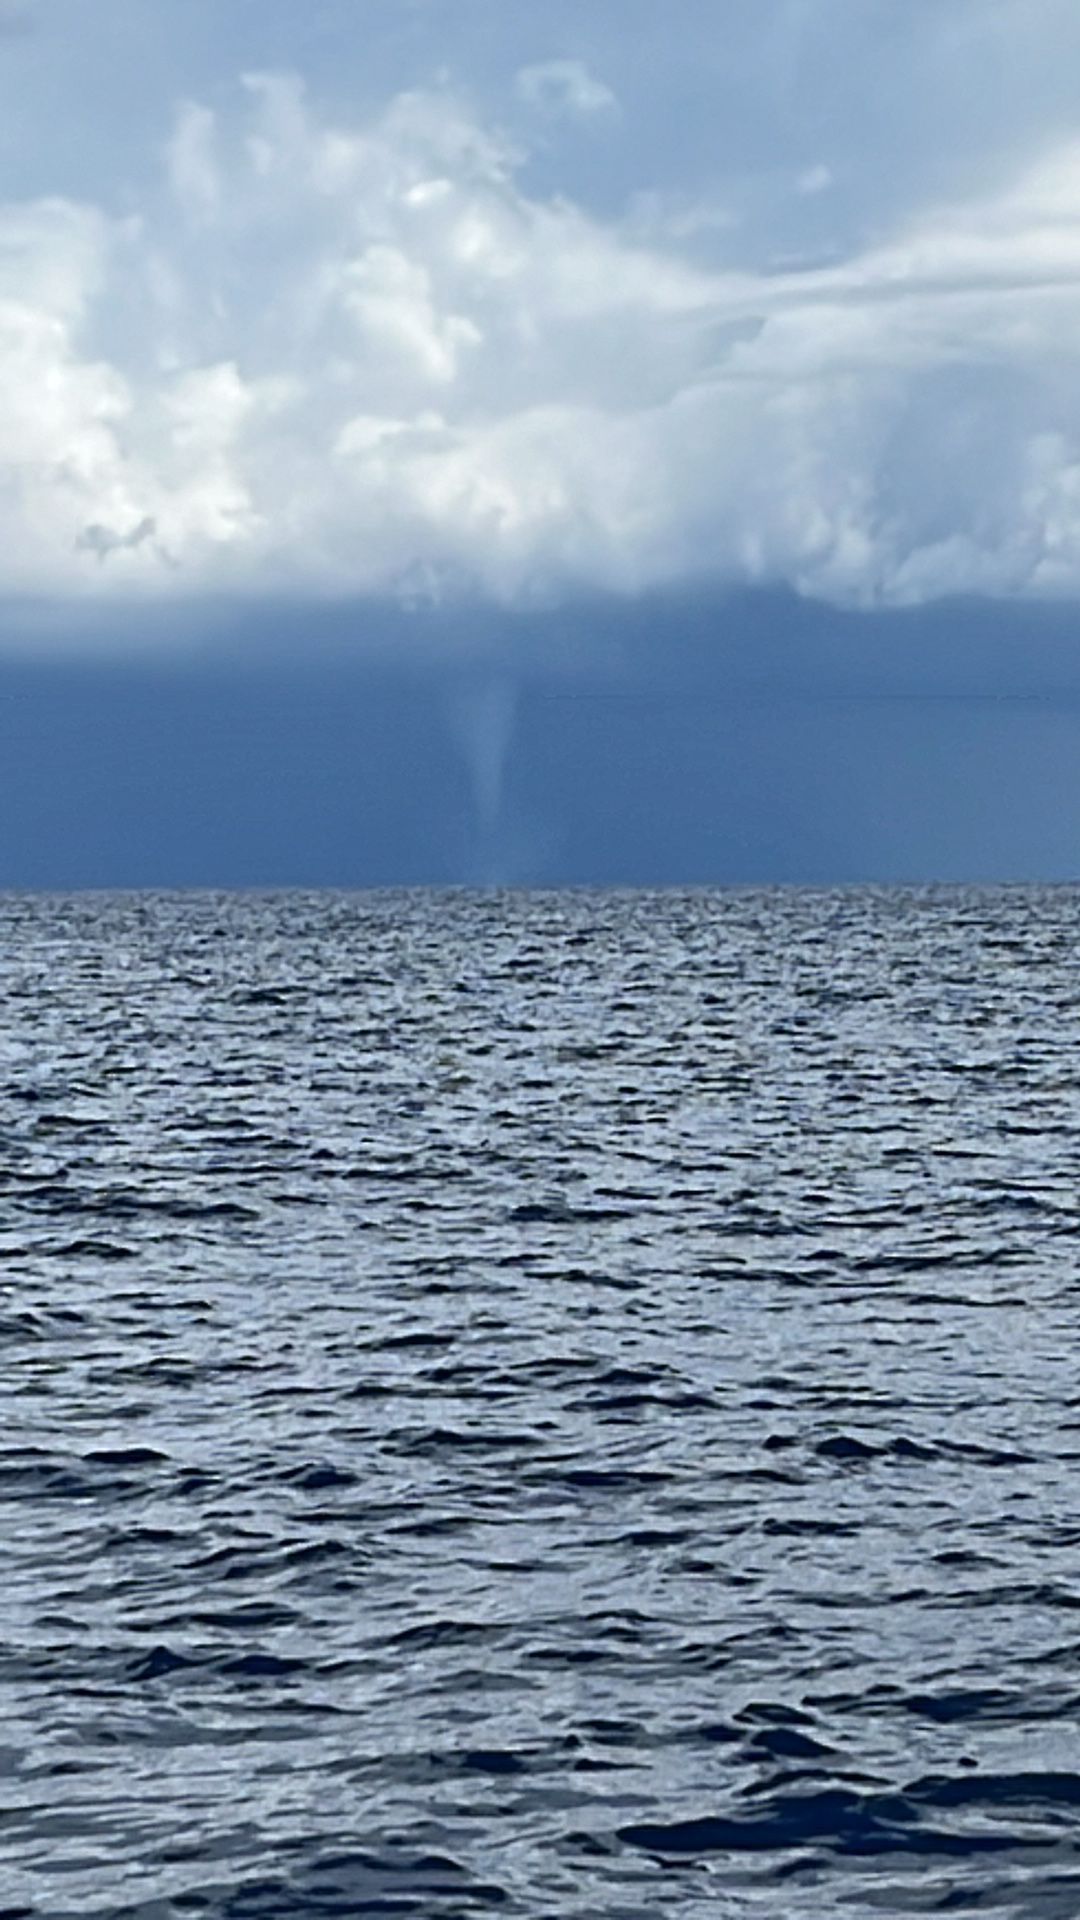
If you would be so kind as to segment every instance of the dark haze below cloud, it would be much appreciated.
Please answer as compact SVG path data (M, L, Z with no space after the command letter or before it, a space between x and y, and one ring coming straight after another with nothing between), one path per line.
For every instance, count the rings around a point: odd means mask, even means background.
M611 602L507 618L490 613L415 616L387 610L260 614L231 652L75 661L7 658L0 665L0 884L5 887L512 884L644 884L1063 879L1080 873L1080 657L1072 608L961 604L886 615L842 614L783 595ZM423 617L426 643L401 650L402 633Z

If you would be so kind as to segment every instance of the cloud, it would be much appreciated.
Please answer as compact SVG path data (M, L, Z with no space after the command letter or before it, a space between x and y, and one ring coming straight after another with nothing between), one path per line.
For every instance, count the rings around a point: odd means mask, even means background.
M594 77L582 60L563 59L525 66L516 75L516 92L527 105L547 113L587 116L610 111L617 106L616 96L606 84Z
M195 102L186 102L180 107L167 153L167 160L170 182L175 198L191 219L211 221L220 208L220 183L216 159L216 122L213 113Z
M929 207L874 244L822 265L754 268L692 259L677 216L636 226L527 189L526 156L448 92L406 92L357 125L325 120L291 77L250 75L235 111L182 106L165 156L165 188L131 217L57 199L0 206L0 592L33 596L392 595L408 601L465 593L520 603L593 588L629 593L670 581L787 582L803 593L846 603L911 603L948 593L1080 594L1080 144L1058 145L982 196Z
M819 162L800 173L796 182L796 191L802 196L814 196L827 191L833 185L833 177L830 167Z
M80 549L92 552L103 562L110 553L138 548L145 540L152 538L156 531L156 522L148 515L125 534L119 534L95 523L85 528L76 543Z

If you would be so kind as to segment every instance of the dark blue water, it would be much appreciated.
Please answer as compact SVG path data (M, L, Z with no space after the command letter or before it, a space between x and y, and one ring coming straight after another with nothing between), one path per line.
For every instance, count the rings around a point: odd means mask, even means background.
M967 1913L1074 1916L1080 1909L1080 984L1080 893L1022 890L695 894L10 897L0 903L3 1391L0 1459L0 1914L225 1920L364 1914L609 1918Z

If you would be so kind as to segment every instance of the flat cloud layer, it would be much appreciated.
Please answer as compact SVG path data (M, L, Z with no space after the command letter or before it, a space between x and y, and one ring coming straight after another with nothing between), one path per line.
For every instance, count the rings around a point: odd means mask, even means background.
M654 208L649 220L609 217L528 186L527 156L449 90L405 91L357 125L331 122L291 76L252 74L224 111L193 100L180 106L164 151L165 184L128 215L58 197L0 207L0 592L30 596L391 595L424 601L465 592L517 604L593 587L624 592L696 579L793 585L800 593L853 604L914 603L948 593L1075 595L1080 586L1080 143L1060 144L981 195L927 207L843 258L803 265L724 265L722 207ZM520 92L554 124L618 116L606 81L575 60L524 69ZM828 196L830 170L793 171L791 196ZM722 237L705 260L692 244L703 225Z

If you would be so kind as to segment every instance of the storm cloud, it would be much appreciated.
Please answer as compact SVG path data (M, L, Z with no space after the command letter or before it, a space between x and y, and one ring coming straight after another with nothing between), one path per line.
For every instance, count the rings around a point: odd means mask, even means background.
M625 594L698 584L790 586L802 595L853 606L917 604L943 595L1074 596L1080 585L1080 133L1033 62L1054 30L1080 38L1055 4L805 6L776 0L721 38L714 9L683 8L684 36L656 77L674 130L681 82L710 66L720 95L734 70L776 128L771 165L751 164L701 167L702 126L683 147L684 176L630 139L639 111L612 9L598 8L588 43L501 42L503 71L421 73L420 82L344 101L325 69L220 71L216 83L166 103L140 173L42 192L8 198L0 217L0 594L56 600L389 596L415 605L466 597L525 607L596 590ZM978 159L971 79L1002 69L1016 77L995 147ZM856 86L886 49L879 142L863 134L865 179L852 184ZM926 125L918 158L901 143L917 98ZM622 157L607 177L597 151L608 140ZM824 76L830 46L842 80Z

